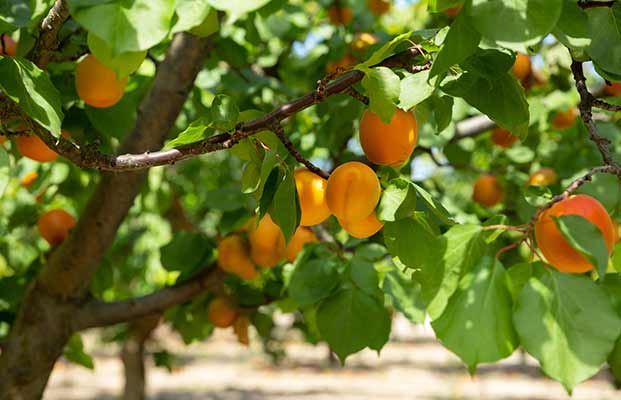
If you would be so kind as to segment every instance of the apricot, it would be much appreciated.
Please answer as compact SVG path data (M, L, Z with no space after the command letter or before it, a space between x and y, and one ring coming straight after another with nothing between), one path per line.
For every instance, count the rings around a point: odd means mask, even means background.
M552 126L556 129L566 129L572 126L577 117L579 113L576 107L568 109L567 111L558 111L555 115L552 122Z
M490 174L479 176L475 182L473 192L473 200L478 203L486 207L491 207L501 202L504 198L505 194L502 186L496 177Z
M317 242L317 238L313 231L307 228L303 227L298 227L296 231L287 246L285 253L285 258L290 262L294 262L298 254L303 248L306 243Z
M335 73L341 70L345 70L357 64L357 59L350 54L345 54L343 57L337 60L326 65L326 71L330 73Z
M361 162L353 161L341 165L332 172L328 180L326 192L327 203L330 210L339 220L344 220L350 222L355 222L367 218L374 210L379 201L381 192L380 182L372 169Z
M531 63L530 58L527 54L518 53L515 60L513 65L512 70L514 74L518 80L523 81L530 75L531 71Z
M617 96L621 94L621 83L617 82L612 82L611 85L605 85L604 88L605 93L609 96Z
M331 215L326 200L325 195L327 184L327 180L304 168L296 170L294 177L298 195L301 211L301 218L300 225L305 226L309 226L321 223Z
M418 134L416 118L410 113L397 108L390 122L386 124L374 113L368 110L363 113L360 123L360 142L367 158L375 164L396 166L402 164L409 159L415 147Z
M26 136L17 136L14 140L19 151L23 156L38 162L48 162L53 161L58 158L58 154L47 146L37 135L30 135ZM61 133L63 137L68 138L71 136L68 131L62 130Z
M451 18L455 18L459 12L460 12L463 7L463 3L459 5L454 7L448 8L445 11L444 9L444 13L447 17Z
M593 265L576 250L570 244L564 237L556 225L552 218L564 215L578 215L585 218L598 227L601 232L609 254L612 252L615 237L613 223L606 210L600 202L591 196L580 194L571 196L555 204L541 214L534 226L536 240L540 250L551 265L560 271L578 273L586 272L593 269Z
M254 264L251 259L246 244L240 235L233 234L223 239L218 246L218 265L222 270L236 275L245 280L251 280L256 278L259 274L256 269Z
M547 186L556 183L557 179L557 175L554 169L545 167L534 172L529 176L528 185L537 186Z
M616 244L619 240L619 226L616 220L612 219L611 218L613 225L613 242Z
M390 0L367 0L367 6L372 13L377 16L383 15L389 11L391 7L391 3Z
M364 51L370 46L378 43L379 39L373 34L365 32L361 32L354 35L351 45L352 50L360 52Z
M0 56L15 56L17 53L17 44L10 36L6 35L0 35Z
M492 131L491 138L492 142L496 145L505 148L509 148L519 139L518 136L514 135L506 129L502 128L497 128Z
M221 328L226 328L233 325L238 315L238 312L228 299L224 297L216 297L208 304L208 320L215 326Z
M21 186L25 187L26 188L30 187L36 180L38 178L38 174L37 171L31 171L29 172L23 176L20 182Z
M233 328L234 332L236 335L239 343L248 346L249 342L248 330L250 322L249 318L243 314L237 317L234 323Z
M70 231L75 225L77 221L73 216L62 209L52 209L41 215L37 223L38 230L42 237L52 246L62 243L69 235Z
M253 262L259 266L265 268L273 267L283 259L285 254L285 239L283 234L279 227L274 223L269 214L266 214L255 228L254 224L248 233L251 250L250 254Z
M349 23L353 18L353 12L351 8L347 7L332 6L328 8L327 12L329 20L333 25L345 25Z
M123 96L128 77L117 79L115 72L110 68L106 66L91 54L90 54L77 64L75 75L75 85L78 96L87 104L93 107L102 108L111 107L119 101Z
M359 221L350 222L343 220L339 220L340 225L352 236L356 238L367 238L373 235L383 228L384 224L377 219L375 212L373 212L367 217Z

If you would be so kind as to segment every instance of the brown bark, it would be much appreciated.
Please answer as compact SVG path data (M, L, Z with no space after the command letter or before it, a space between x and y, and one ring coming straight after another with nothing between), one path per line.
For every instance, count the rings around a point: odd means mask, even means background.
M75 316L80 305L88 300L87 289L91 278L106 251L114 239L118 227L128 212L146 177L146 171L120 174L105 173L81 216L80 221L68 239L51 255L45 268L28 290L0 358L0 400L26 400L41 398L51 370L70 336L77 329ZM175 36L165 60L161 63L151 88L140 106L136 126L121 148L125 152L159 148L172 127L206 55L207 49L207 40L183 33Z
M160 318L160 314L156 314L138 320L130 324L129 333L129 337L124 343L122 350L121 357L124 367L125 383L123 395L123 400L144 400L146 391L146 378L144 360L145 346L151 335L158 325Z

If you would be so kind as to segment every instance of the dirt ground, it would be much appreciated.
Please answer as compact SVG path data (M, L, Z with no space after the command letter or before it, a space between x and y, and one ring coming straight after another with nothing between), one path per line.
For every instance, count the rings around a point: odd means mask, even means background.
M218 332L207 342L186 347L172 334L163 329L156 331L156 340L178 355L182 365L172 373L148 363L148 398L154 400L282 400L286 399L313 400L375 400L392 399L441 400L450 399L473 400L551 400L570 399L560 384L548 379L540 372L535 361L521 356L519 352L498 364L480 366L476 376L471 377L456 357L442 347L434 338L431 329L425 326L413 327L404 320L396 320L393 330L393 340L382 350L380 358L375 352L366 350L348 359L345 367L330 367L325 345L311 346L293 338L286 342L287 359L279 366L273 366L262 352L260 343L256 339L249 349L238 345L230 331ZM112 352L106 354L97 350L97 342L90 336L86 347L95 353L95 372L62 362L54 370L44 400L80 400L85 399L108 400L119 398L123 384L121 362ZM621 392L613 389L608 371L601 371L598 375L576 388L571 399L590 400L606 400L621 399Z

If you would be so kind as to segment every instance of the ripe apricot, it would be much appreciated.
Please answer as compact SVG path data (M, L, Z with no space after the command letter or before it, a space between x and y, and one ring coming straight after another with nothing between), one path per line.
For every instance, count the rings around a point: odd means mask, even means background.
M288 244L286 248L285 255L286 259L290 262L294 262L298 254L303 248L306 243L317 242L317 238L313 231L307 228L303 227L298 227L296 231Z
M266 214L255 228L254 224L248 233L251 249L251 258L254 263L261 267L267 268L272 267L279 263L284 258L285 252L285 241L283 233L278 226L272 220L268 213Z
M20 182L21 186L25 187L26 188L30 187L36 180L38 178L38 174L37 171L31 171L29 172L23 176Z
M525 80L530 75L531 71L531 62L529 56L525 54L518 53L512 68L512 70L517 79L521 81Z
M333 25L345 25L349 23L353 18L353 12L351 8L347 7L332 6L328 8L327 12L329 20Z
M15 141L16 145L20 153L24 156L35 161L42 162L47 162L54 161L58 156L58 154L47 146L37 135L29 135L27 136L16 136ZM63 137L68 138L71 136L68 131L62 130L61 133Z
M491 139L494 144L501 147L506 148L510 147L519 139L518 136L514 135L506 129L502 128L497 128L492 131Z
M560 271L579 273L590 271L594 266L576 250L572 247L559 230L552 218L564 215L578 215L585 218L598 227L601 232L609 254L611 253L614 243L614 230L612 221L606 210L600 202L591 196L579 194L567 198L555 204L550 208L544 211L535 223L535 236L538 246L549 263Z
M17 44L10 36L6 35L0 35L0 56L15 56L17 53Z
M390 0L367 0L367 5L369 9L374 15L378 16L382 15L386 13L390 10L391 6L391 4Z
M38 230L42 237L52 246L62 243L69 235L70 231L75 225L77 221L73 216L62 209L52 209L41 215L37 223Z
M117 103L123 96L127 81L127 77L118 80L115 72L110 68L106 66L91 54L89 54L77 65L75 73L75 83L77 94L85 103L93 107L102 108L110 107Z
M604 90L608 96L617 96L621 94L621 83L617 82L612 82L611 85L606 85L604 86Z
M226 328L233 325L238 315L237 311L227 298L223 297L216 297L208 304L208 320L215 326L221 328Z
M576 107L568 109L567 111L559 111L556 113L552 122L552 126L557 129L566 129L572 126L575 120L579 113Z
M556 183L557 179L557 175L554 169L545 167L534 172L529 176L528 185L537 186L547 186Z
M239 343L248 346L249 342L248 329L250 322L249 318L243 314L237 317L234 323L233 328L234 332L236 335Z
M353 51L361 52L366 50L370 46L376 44L379 40L375 35L370 33L364 32L359 33L355 34L351 43L351 47Z
M360 143L368 159L375 164L396 166L402 164L409 159L415 147L418 133L416 120L412 114L397 108L390 122L386 124L374 113L368 110L364 112L360 122Z
M330 73L335 73L340 71L338 70L345 70L357 64L357 59L350 54L345 54L343 57L337 60L326 65L326 71Z
M327 180L304 168L295 171L294 177L298 195L301 211L301 218L300 225L307 226L318 224L322 222L330 216L330 212L326 200L325 195L327 184Z
M459 12L460 12L463 7L463 4L460 4L460 5L446 9L445 11L444 9L444 14L450 18L455 18Z
M374 211L367 217L359 221L350 222L343 220L339 220L340 225L352 236L356 238L367 238L373 235L383 228L384 224L378 220L378 219Z
M374 210L380 199L381 189L380 183L375 173L371 168L364 164L356 161L352 161L341 165L333 171L328 180L326 192L327 203L330 210L338 219L350 222L359 221L369 216Z
M502 186L495 176L489 174L480 176L475 182L473 193L473 200L478 203L486 207L491 207L501 202L504 198L505 194Z
M227 272L232 273L245 280L250 280L254 279L259 275L251 258L245 242L240 235L233 234L223 239L218 246L218 264L221 269Z

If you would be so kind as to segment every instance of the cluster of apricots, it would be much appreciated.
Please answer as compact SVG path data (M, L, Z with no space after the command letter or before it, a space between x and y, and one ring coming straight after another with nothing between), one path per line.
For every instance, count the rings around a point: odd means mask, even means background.
M211 324L218 328L228 328L232 326L235 334L236 334L239 342L247 346L249 343L248 328L250 324L250 320L246 314L239 311L231 301L226 297L220 296L211 300L208 306L208 312L207 317Z

